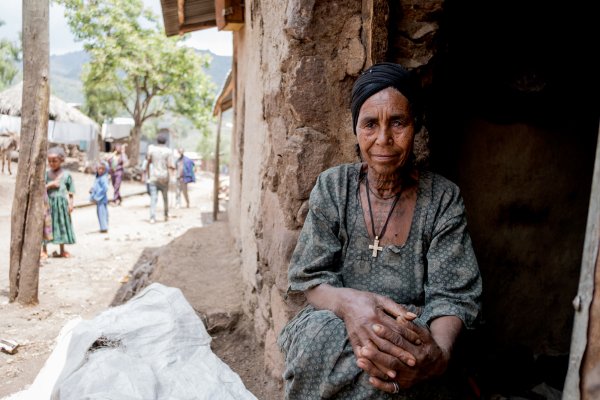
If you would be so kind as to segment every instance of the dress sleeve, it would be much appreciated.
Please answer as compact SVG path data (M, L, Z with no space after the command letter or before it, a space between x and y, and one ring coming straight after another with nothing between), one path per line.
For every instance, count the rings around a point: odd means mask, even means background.
M67 175L65 178L65 186L67 190L68 193L73 194L75 193L75 189L74 182L72 178L71 174L67 174Z
M427 277L425 285L425 303L420 320L428 325L435 318L452 315L461 319L467 328L473 328L479 314L482 285L480 273L467 227L466 216L462 199L459 195L455 193L436 224L427 254Z
M342 245L338 237L338 233L340 225L338 214L338 207L323 180L319 177L316 184L311 193L309 201L309 210L292 257L288 271L288 277L289 283L288 292L305 291L321 284L326 283L332 286L341 287L342 283L339 259Z

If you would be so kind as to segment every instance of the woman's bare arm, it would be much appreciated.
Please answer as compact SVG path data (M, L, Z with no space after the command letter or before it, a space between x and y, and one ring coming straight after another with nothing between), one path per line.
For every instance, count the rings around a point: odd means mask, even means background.
M377 361L374 356L362 354L362 349L377 341L384 341L373 330L373 326L385 326L387 331L393 332L396 337L400 337L409 342L420 343L420 339L418 333L414 331L412 325L400 325L395 321L398 317L407 321L414 319L416 315L408 311L401 305L384 296L349 288L334 287L327 284L322 284L305 292L308 302L316 308L330 310L343 320L358 364L362 368L360 359L372 359L371 363L374 367L370 373L381 378L390 377L395 377L395 370L403 363L414 365L417 359L401 345L390 343L388 347L393 349L393 354L377 354Z

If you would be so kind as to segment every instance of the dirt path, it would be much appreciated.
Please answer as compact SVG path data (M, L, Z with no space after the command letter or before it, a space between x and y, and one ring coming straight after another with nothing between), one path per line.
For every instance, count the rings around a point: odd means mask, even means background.
M0 337L15 340L20 344L18 353L14 355L0 354L0 398L23 389L32 382L52 350L58 332L67 321L77 316L90 319L109 306L115 294L121 285L120 281L137 262L144 249L155 248L166 245L192 228L203 227L202 215L210 212L212 205L211 197L212 181L209 177L201 176L195 184L190 185L191 208L171 209L171 217L167 223L159 217L157 224L149 224L149 197L145 195L126 197L121 207L109 207L110 228L108 234L99 234L95 207L76 208L73 215L74 227L77 243L67 248L74 257L69 259L49 258L40 269L39 290L39 306L24 307L14 303L8 303L8 281L10 230L10 213L15 178L0 174L0 316ZM241 318L238 329L222 332L214 341L215 353L243 378L250 390L258 390L257 397L265 400L280 398L278 388L267 389L264 372L255 370L262 356L262 351L249 331L248 322ZM76 203L83 204L87 199L87 192L93 179L91 175L73 173L77 190ZM138 183L124 182L121 192L125 194L142 191L146 187ZM179 250L185 252L187 247L197 245L189 241L179 241L184 245ZM162 215L162 201L159 201L157 215ZM189 254L183 259L189 263ZM244 348L255 353L242 352ZM184 275L175 278L186 280ZM56 248L50 245L49 252ZM174 201L174 193L169 198ZM239 354L247 354L240 359Z

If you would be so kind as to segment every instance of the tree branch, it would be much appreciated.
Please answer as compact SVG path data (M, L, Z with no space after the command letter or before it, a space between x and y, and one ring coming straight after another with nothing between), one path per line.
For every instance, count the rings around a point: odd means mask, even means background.
M126 97L123 93L119 85L116 85L118 94L119 94L118 99L119 103L121 103L125 109L129 114L133 116L133 112L130 108L128 104L127 105Z
M162 111L158 110L154 112L147 115L142 118L142 123L148 119L155 117L158 117L164 114L164 111Z

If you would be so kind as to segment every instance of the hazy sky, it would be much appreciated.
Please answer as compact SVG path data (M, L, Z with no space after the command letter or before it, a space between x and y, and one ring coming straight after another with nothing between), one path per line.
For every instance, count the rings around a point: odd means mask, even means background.
M62 6L50 3L50 55L58 55L82 49L82 43L75 42L64 17L64 10ZM200 49L207 49L218 55L232 55L232 39L231 32L225 31L219 31L215 28L192 32L191 37L185 42L189 46ZM18 32L22 30L22 0L0 0L0 19L5 23L0 28L0 38L7 38L15 41L18 37ZM144 4L152 9L159 17L159 19L162 23L162 16L160 0L143 0Z

